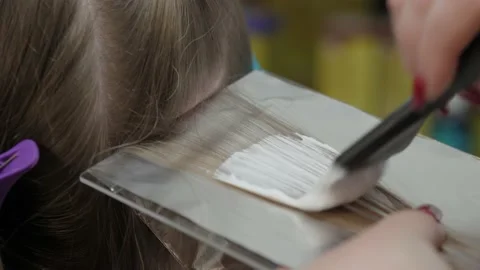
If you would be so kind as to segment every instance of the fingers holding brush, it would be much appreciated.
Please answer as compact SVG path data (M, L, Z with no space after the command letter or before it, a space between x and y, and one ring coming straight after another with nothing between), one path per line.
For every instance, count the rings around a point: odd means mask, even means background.
M417 64L419 74L425 78L427 94L427 98L432 98L437 96L444 89L454 76L454 72L457 66L459 58L462 52L477 35L480 28L480 0L448 0L438 1L431 9L427 17L422 36L418 47L417 56Z
M465 48L477 35L480 29L480 0L389 0L389 7L392 17L393 28L399 49L407 68L416 78L416 86L425 89L425 99L431 99L439 96L453 78L459 57Z
M404 211L391 215L339 247L322 256L311 266L309 270L321 269L334 270L338 269L347 270L351 269L361 270L365 269L372 270L388 269L393 270L415 269L436 270L448 270L452 269L443 258L440 250L446 238L445 231L440 223L441 215L438 209L427 204L415 210Z
M392 25L396 40L398 50L400 51L402 58L404 64L410 72L415 73L416 67L416 55L423 30L421 26L425 25L425 21L432 2L433 0L420 0L416 1L406 0L390 0L389 3L390 12L392 19Z

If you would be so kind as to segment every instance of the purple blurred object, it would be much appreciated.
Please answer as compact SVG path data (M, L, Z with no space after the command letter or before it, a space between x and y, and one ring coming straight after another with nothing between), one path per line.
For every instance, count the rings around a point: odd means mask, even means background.
M278 17L274 14L270 12L255 8L246 8L246 19L248 28L251 34L262 34L266 35L273 34L279 27L280 22Z
M37 163L39 159L39 150L37 144L31 140L23 140L8 151L0 155L0 208L8 193L20 177L32 169Z

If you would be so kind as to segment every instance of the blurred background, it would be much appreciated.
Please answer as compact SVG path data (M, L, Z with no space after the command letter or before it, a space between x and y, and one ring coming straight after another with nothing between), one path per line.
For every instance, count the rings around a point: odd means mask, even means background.
M262 68L310 87L324 94L381 118L409 99L411 93L412 79L404 70L393 40L385 0L243 0L251 37L252 48ZM463 151L480 156L480 119L478 110L462 99L458 98L451 102L448 115L437 114L431 117L422 129L423 134Z

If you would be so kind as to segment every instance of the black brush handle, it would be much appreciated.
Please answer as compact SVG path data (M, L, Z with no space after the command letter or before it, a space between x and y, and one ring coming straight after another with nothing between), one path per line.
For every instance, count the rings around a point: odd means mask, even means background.
M445 107L448 103L456 94L469 87L479 78L480 72L480 34L470 44L464 51L459 59L459 63L455 77L449 86L442 95L435 99L426 103L420 108L414 108L412 101L406 103L391 114L374 128L356 142L336 158L335 164L349 170L353 170L365 167L373 164L377 164L404 150L413 140L427 117L432 113L440 109Z

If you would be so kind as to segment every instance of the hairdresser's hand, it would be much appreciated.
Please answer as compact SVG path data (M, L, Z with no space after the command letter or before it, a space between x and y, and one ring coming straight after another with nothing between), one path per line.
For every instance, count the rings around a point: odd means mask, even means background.
M425 89L425 98L430 99L440 94L453 77L458 58L463 50L473 39L480 30L480 0L388 0L389 6L393 20L393 26L398 46L408 69L416 78L416 84Z
M428 208L423 208L425 211L414 210L406 211L392 215L352 239L346 243L319 258L308 270L383 270L387 269L392 270L422 269L429 270L449 270L451 269L439 253L439 249L445 239L445 234L442 227L433 216L428 214Z

